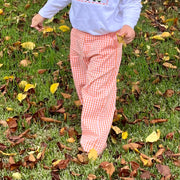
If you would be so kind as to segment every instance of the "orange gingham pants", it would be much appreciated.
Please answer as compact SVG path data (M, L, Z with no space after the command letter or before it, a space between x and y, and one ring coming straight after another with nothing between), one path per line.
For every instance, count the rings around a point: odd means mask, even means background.
M118 44L116 33L118 32L110 33L105 35L95 36L78 30L73 28L71 32L70 60L73 77L77 93L80 100L83 106L82 110L81 119L81 126L82 134L81 138L80 143L84 151L89 152L93 147L100 155L103 151L107 145L106 141L112 124L114 114L116 101L116 79L118 72L121 60L122 52L122 44Z

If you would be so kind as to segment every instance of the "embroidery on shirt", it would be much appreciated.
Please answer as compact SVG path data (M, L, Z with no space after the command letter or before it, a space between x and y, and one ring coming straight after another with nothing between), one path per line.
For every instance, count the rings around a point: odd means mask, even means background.
M108 0L77 0L77 1L89 3L98 4L104 5L108 5Z

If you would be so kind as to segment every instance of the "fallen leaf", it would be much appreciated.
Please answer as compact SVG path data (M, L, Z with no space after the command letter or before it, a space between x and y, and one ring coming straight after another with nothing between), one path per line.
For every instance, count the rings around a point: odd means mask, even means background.
M14 78L14 76L6 76L2 79L6 80L10 80L8 79L13 80Z
M175 166L180 167L180 160L174 160L173 162Z
M156 167L161 175L166 176L170 175L171 174L170 169L169 167L165 165L157 164Z
M109 176L111 180L111 177L115 170L115 168L113 164L113 163L106 162L102 162L99 167L105 170L108 175L109 175Z
M74 101L74 104L78 107L82 105L80 100L76 100L78 101Z
M137 143L128 143L130 144L123 145L123 149L126 151L128 151L130 148L132 150L137 149L141 149L142 147L143 146Z
M61 121L50 118L46 117L40 117L41 120L47 122L59 123L63 123Z
M170 89L167 89L163 95L165 97L172 97L174 93L174 90Z
M26 67L30 65L32 62L29 60L25 59L20 61L20 66Z
M52 27L48 26L44 26L43 31L41 31L45 34L46 33L53 32L54 30Z
M32 42L23 42L25 43L21 43L21 46L26 49L31 50L33 50L35 48L35 44Z
M7 127L8 125L6 121L4 120L0 120L0 125L3 125L3 127Z
M0 64L0 69L3 65L4 64Z
M24 92L26 92L30 90L30 89L34 89L36 86L37 85L30 84L26 84L24 90Z
M64 25L60 26L59 29L63 32L69 31L70 29L68 26Z
M161 37L166 38L171 37L171 34L168 32L163 32L161 35Z
M146 171L142 173L140 177L142 178L140 179L144 179L147 180L151 178L150 172L148 171Z
M112 125L111 127L115 132L117 134L123 133L123 132L119 127L115 126Z
M161 123L166 122L169 120L167 119L154 119L149 122L152 124Z
M121 42L124 46L125 48L127 46L124 40L124 36L121 36L117 34L117 38L119 43L121 44Z
M18 180L22 179L22 177L20 173L18 172L12 174L13 179Z
M59 83L55 83L53 84L52 84L50 88L50 92L53 94L56 92L58 87L59 87Z
M70 99L71 97L71 95L66 93L62 93L61 91L61 95L66 99Z
M0 154L7 156L14 156L18 154L16 153L4 153L4 152L0 150Z
M172 65L171 63L166 62L164 63L163 64L164 67L173 69L177 69L177 66Z
M83 153L82 154L78 154L77 157L78 161L83 164L88 164L89 161L88 156L87 154Z
M42 74L46 72L48 70L46 69L39 69L38 72L38 74Z
M125 139L123 140L127 139L128 135L128 132L126 131L124 132L122 132L122 139Z
M158 141L160 137L160 131L158 128L157 132L153 131L146 139L146 142L152 142L150 143Z
M171 132L166 135L166 139L168 139L172 140L174 136L174 132Z
M74 141L76 140L72 137L70 138L69 139L68 137L67 142L72 143L76 142Z
M97 177L93 174L89 174L87 178L87 180L95 180Z
M17 95L17 99L21 102L27 97L27 94L20 93Z
M88 156L88 158L94 160L95 161L97 159L98 155L97 151L93 148L89 151Z
M18 84L19 86L19 88L24 89L25 87L28 83L26 81L22 81Z
M0 9L0 15L4 14L3 13L3 9Z

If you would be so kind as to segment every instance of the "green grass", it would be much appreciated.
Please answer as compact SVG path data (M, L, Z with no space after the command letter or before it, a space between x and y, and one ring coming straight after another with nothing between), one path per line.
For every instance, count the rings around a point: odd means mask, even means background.
M20 167L20 172L23 179L31 179L35 180L40 179L47 180L52 179L50 170L45 170L42 165L51 166L54 159L65 159L65 152L76 158L78 152L79 140L72 144L66 142L69 135L59 136L59 130L63 127L74 127L81 134L80 121L81 109L75 106L74 101L78 99L75 89L70 68L69 55L69 38L70 32L62 32L57 28L61 25L54 22L46 25L56 28L56 32L49 33L45 36L30 27L32 17L42 6L43 2L38 0L31 4L30 8L25 10L26 1L15 1L9 0L10 7L1 7L4 11L4 15L0 15L0 54L3 54L0 60L0 64L4 64L0 69L0 87L8 82L2 78L12 75L17 78L7 85L7 92L3 97L0 91L0 120L6 120L10 117L23 115L28 106L26 100L20 104L16 98L16 94L22 92L18 85L17 79L24 80L32 84L36 83L35 94L30 95L30 101L37 103L43 101L42 107L49 109L52 105L56 105L57 99L63 99L61 92L71 93L71 99L64 99L64 108L69 115L76 114L77 116L74 120L68 116L66 121L64 121L64 115L52 115L46 110L46 116L63 121L61 125L37 121L28 126L24 119L19 118L18 125L18 129L15 135L18 135L26 129L30 128L30 134L35 134L38 136L34 139L26 138L24 144L20 144L12 148L8 148L5 152L11 153L16 151L15 161L22 160L31 151L29 148L36 148L40 147L40 151L42 150L41 143L45 142L48 146L43 160L37 163L37 166L32 170L24 167ZM128 124L124 125L119 121L112 124L117 126L124 131L128 131L129 135L127 140L122 140L120 135L117 136L117 144L113 144L110 137L108 139L108 148L104 151L103 155L94 162L90 162L86 165L80 165L70 162L67 169L59 171L61 179L69 180L74 179L86 179L89 174L94 174L101 179L108 179L108 175L103 170L99 168L100 163L104 161L113 162L116 169L111 179L120 179L118 176L118 167L124 167L120 164L120 160L115 158L117 151L127 162L134 161L139 163L141 167L156 175L156 179L160 179L161 177L156 168L156 163L151 167L144 167L139 158L139 155L132 151L126 152L122 149L122 145L127 143L130 138L132 142L141 141L145 142L145 138L154 130L160 129L161 133L161 137L159 141L154 143L153 153L157 152L157 147L161 144L175 153L179 153L178 147L180 144L180 127L179 112L173 109L179 105L179 82L177 69L172 69L163 67L164 60L157 61L158 56L163 57L167 52L170 57L169 62L179 67L178 51L174 47L178 47L179 33L179 25L176 26L177 30L171 30L172 22L167 22L168 28L166 31L174 33L173 37L163 41L151 40L148 38L161 32L157 27L153 27L150 20L146 18L142 14L136 28L136 38L131 45L123 49L123 56L117 82L118 88L117 96L119 97L116 103L117 109L123 108L124 113L130 121L145 118L149 120L158 118L169 119L166 123L147 126L144 122L133 125ZM146 9L150 10L154 6L160 14L156 17L164 16L167 19L178 17L178 13L174 7L167 8L161 3L152 5L149 1L143 8L143 13ZM32 51L28 51L18 46L15 50L13 44L18 41L23 42L31 41L36 44L36 48ZM172 174L176 179L180 179L180 171L178 167L174 165L172 160L165 158L163 164L169 166ZM6 128L0 125L0 143L11 146L4 134ZM140 96L137 99L132 92L132 83L139 81ZM171 89L175 92L173 96L168 98L157 94L157 89L164 94L167 89ZM72 152L66 150L60 151L58 150L57 141L73 148ZM54 95L50 93L49 88L52 83L59 82L60 86ZM4 169L0 171L0 178L6 176L11 176L15 171L11 171ZM33 63L27 67L23 67L19 66L19 62L24 59L28 59ZM151 156L149 147L146 143L141 152L147 155ZM168 140L164 138L168 132L175 132L173 140ZM66 8L55 17L63 20L63 15L69 10ZM39 106L32 106L29 111L32 115L41 107ZM59 69L59 78L55 81L52 73ZM159 75L166 76L160 78L160 82L155 84L152 83ZM8 157L4 156L0 154L0 161L8 162ZM36 72L40 69L48 69L48 71L41 75ZM61 69L55 64L60 61L64 62ZM81 177L71 175L70 171L81 174ZM24 154L19 155L19 150L27 149ZM44 47L46 52L40 52L38 47ZM155 103L161 106L160 110L154 108ZM56 48L52 48L52 43L55 39L56 44ZM11 36L10 41L3 40L7 36ZM7 107L14 108L11 112L6 110ZM66 20L64 24L70 26L69 20ZM38 52L38 57L33 56L33 52ZM140 179L140 171L135 179ZM134 53L137 48L139 50L139 54ZM121 102L122 96L127 101ZM147 53L147 45L151 47ZM26 128L21 127L23 122ZM47 138L52 137L51 142ZM22 14L27 14L23 18Z

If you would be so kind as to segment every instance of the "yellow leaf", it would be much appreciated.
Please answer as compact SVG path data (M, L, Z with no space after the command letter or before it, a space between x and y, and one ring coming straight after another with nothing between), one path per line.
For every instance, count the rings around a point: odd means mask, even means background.
M97 151L93 148L89 151L88 155L88 159L96 160L98 156L98 155Z
M113 144L117 144L117 139L116 141L115 137L111 136L111 140Z
M26 92L31 89L33 89L37 86L36 85L30 84L26 84L25 89L24 87L24 92Z
M63 32L69 31L70 29L68 26L64 25L60 26L59 29Z
M25 87L28 83L25 81L21 81L19 84L19 88L24 89Z
M164 65L162 66L173 69L177 69L177 66L172 65L171 63L166 62L162 64Z
M29 50L33 50L35 48L35 44L32 42L25 42L21 44L22 47Z
M4 64L0 64L0 69L3 65Z
M6 76L2 79L7 80L12 79L10 80L14 79L14 76Z
M150 39L154 39L164 41L164 38L160 36L162 35L156 35L151 37L150 38Z
M68 137L67 142L72 143L76 142L74 141L76 140L72 137L70 138L69 139Z
M27 94L20 93L17 95L17 99L21 102L27 97Z
M15 156L17 154L15 153L4 153L4 152L0 150L0 154L7 156Z
M122 131L119 127L115 126L111 126L111 128L116 132L114 133L118 134L122 133Z
M163 59L165 61L169 61L170 59L170 57L168 56L164 56Z
M51 93L54 94L59 86L59 83L55 83L51 85L50 90Z
M17 180L21 180L22 178L21 174L18 172L12 174L13 179Z
M126 131L124 132L122 132L122 139L127 139L128 135L128 132Z
M9 111L13 111L15 109L8 107L6 107L6 110Z
M161 35L161 37L166 38L170 37L172 35L168 32L163 32Z
M0 15L4 14L3 13L3 10L1 8L0 10Z
M58 165L61 160L58 160L52 163L54 167L55 166Z
M145 159L140 155L140 158L143 163L144 166L147 166L148 162L148 161L149 160Z
M45 26L42 32L44 33L44 34L49 32L53 32L55 30L51 27L47 26Z
M117 114L117 118L116 116L113 120L113 122L119 121L121 119L122 115L121 114Z
M124 46L125 48L126 46L126 44L124 40L124 36L121 36L117 34L117 38L119 43L121 44L121 42Z
M157 132L153 131L146 139L146 142L152 142L150 143L158 141L160 137L160 131L158 128Z

